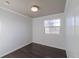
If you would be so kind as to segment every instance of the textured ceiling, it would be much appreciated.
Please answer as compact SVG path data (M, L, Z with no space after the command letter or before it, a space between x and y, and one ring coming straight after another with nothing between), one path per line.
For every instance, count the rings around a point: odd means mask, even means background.
M59 13L64 12L64 11L66 0L7 0L8 1L11 3L9 5L5 5L4 3L6 0L0 0L0 7L5 7L20 13L24 15L27 15L33 17L33 18L38 17L49 15L51 14L55 14ZM35 12L37 13L31 12L30 8L34 5L38 5L40 8L41 9L37 12Z

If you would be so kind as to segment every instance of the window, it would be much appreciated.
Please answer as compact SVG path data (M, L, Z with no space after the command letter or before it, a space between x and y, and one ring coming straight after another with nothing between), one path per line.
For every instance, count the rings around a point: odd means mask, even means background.
M46 20L44 21L45 31L46 34L59 34L60 32L60 28L61 24L60 23L60 19L56 19L54 20Z

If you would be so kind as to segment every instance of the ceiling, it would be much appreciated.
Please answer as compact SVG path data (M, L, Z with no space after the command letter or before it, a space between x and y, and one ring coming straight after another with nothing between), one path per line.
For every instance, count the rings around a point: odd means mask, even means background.
M55 14L59 13L64 12L64 11L66 0L7 0L8 1L11 3L8 5L6 5L4 4L6 0L4 0L0 0L0 7L5 7L20 13L24 15L27 15L34 18L48 15ZM35 13L30 10L33 5L37 5L41 8L40 9L37 13L36 11Z

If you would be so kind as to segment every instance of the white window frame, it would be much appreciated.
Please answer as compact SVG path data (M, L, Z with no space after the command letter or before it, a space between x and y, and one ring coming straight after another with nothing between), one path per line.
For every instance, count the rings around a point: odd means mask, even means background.
M55 19L51 20L45 20L44 23L45 30L45 34L60 34L61 21L61 19Z

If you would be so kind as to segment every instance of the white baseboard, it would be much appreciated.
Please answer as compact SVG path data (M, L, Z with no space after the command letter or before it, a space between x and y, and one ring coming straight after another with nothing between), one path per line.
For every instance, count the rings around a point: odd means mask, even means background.
M0 58L13 52L24 47L25 46L26 46L32 43L33 42L29 43L28 43L24 45L22 45L18 47L13 50L10 51L6 53L1 55Z
M42 43L36 42L32 42L35 43L47 46L59 49L63 50L67 50L66 49L57 47L52 45L53 46Z

